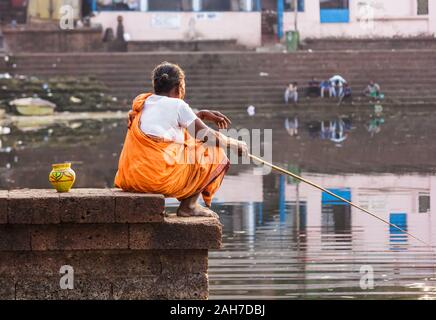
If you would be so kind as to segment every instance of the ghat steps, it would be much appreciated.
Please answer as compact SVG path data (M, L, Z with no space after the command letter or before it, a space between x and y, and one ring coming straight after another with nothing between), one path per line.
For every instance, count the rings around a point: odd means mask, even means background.
M111 53L37 54L18 54L12 57L15 67L5 66L3 60L0 63L0 71L7 71L19 74L34 75L39 77L58 76L92 76L104 82L108 87L112 94L120 98L125 108L138 93L151 90L150 75L154 66L163 61L170 61L180 64L185 70L187 77L187 99L193 108L216 107L226 110L240 109L252 104L259 108L275 109L284 107L283 92L287 83L298 81L301 89L312 76L325 80L335 74L340 74L348 80L354 91L354 96L359 96L369 80L373 79L382 85L382 90L386 95L385 104L398 105L433 105L436 97L434 90L436 83L436 53L432 50L380 50L372 51L360 50L358 51L336 51L281 53L229 52L209 53ZM324 106L333 106L338 102L334 99L305 99L302 94L301 105ZM368 105L367 99L355 99L357 104Z

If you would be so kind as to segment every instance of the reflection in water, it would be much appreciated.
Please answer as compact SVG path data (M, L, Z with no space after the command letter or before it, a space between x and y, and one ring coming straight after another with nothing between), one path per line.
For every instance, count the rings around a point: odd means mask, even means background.
M223 250L210 252L210 278L211 298L272 298L276 299L329 297L340 298L432 298L436 296L435 255L412 239L393 230L372 217L335 201L318 190L274 174L264 176L254 175L249 166L232 166L217 195L213 209L218 212L224 225ZM348 109L343 108L343 116L327 111L296 110L283 129L283 117L265 117L259 122L245 116L231 120L239 127L254 128L261 123L263 128L273 128L273 162L278 164L357 203L386 220L400 224L410 232L427 242L435 243L436 221L431 215L436 209L436 175L434 175L436 150L433 146L436 138L434 111L415 108L411 112L399 109L383 110L383 134L378 134L369 139L368 120L373 111ZM25 187L40 188L49 187L47 177L52 163L71 161L77 174L76 187L111 187L126 129L126 114L105 114L95 115L65 114L50 118L18 118L0 120L0 189ZM375 290L362 290L359 285L361 266L372 266L375 276Z
M318 137L322 140L329 140L339 145L343 142L348 138L348 134L352 128L352 120L347 117L338 117L337 119L325 121L311 121L308 125L308 130L311 136L315 138Z
M298 117L294 116L295 117L291 119L287 118L285 120L285 128L291 137L296 136L298 135L298 131L299 127Z
M222 250L210 252L209 261L209 275L212 299L263 298L285 299L300 298L436 298L435 255L431 250L375 219L335 200L320 191L301 185L299 194L300 212L298 220L295 197L296 185L288 184L285 179L275 175L260 177L251 186L254 192L260 194L276 183L278 195L272 202L264 198L245 202L245 180L243 174L225 181L218 197L223 201L212 206L220 214L224 235L224 246ZM436 176L409 175L405 176L387 175L376 177L362 175L334 176L303 173L304 177L326 185L332 191L365 207L428 242L433 243L432 235L436 230L436 223L429 212L420 213L418 202L419 192L428 192L430 199L436 199ZM360 289L361 266L370 266L374 271L375 288L371 290ZM237 192L242 202L227 202L226 198ZM265 201L269 202L269 210L263 210Z
M382 113L383 111L383 107L380 102L379 100L374 106L374 114L370 114L370 120L368 126L368 132L370 133L371 137L374 137L374 135L380 133L382 124L384 124L385 120Z

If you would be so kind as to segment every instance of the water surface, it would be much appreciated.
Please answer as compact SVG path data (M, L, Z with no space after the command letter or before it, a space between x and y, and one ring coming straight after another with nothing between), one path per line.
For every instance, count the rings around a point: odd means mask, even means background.
M435 253L429 248L364 214L337 202L316 190L275 174L263 176L254 175L250 165L236 165L231 168L215 200L213 208L219 213L223 226L223 250L209 252L210 298L239 298L304 299L330 298L347 299L373 298L396 299L402 298L429 299L436 297ZM434 245L436 232L436 218L432 215L436 209L435 140L436 142L435 116L430 108L399 109L393 108L377 112L371 107L359 109L350 106L332 110L318 110L284 109L274 115L258 113L254 118L246 116L244 107L240 112L233 112L233 122L236 128L273 129L273 140L264 142L272 146L274 162L332 190L367 208L387 220L399 225L415 235ZM76 187L111 187L126 130L125 114L112 113L108 114L66 114L54 117L31 118L17 117L0 120L0 189L49 187L47 179L51 163L71 161L77 174ZM361 289L361 279L369 269L374 274L374 288Z

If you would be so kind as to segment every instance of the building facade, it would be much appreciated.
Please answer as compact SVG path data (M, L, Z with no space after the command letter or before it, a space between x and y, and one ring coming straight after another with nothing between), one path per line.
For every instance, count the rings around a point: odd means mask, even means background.
M238 43L247 47L256 47L261 45L261 27L260 0L168 0L164 1L158 0L127 0L123 1L111 0L97 0L92 3L95 16L91 21L102 24L104 28L110 27L115 31L117 24L117 16L122 15L124 28L130 40L135 41L178 41L201 40L225 40L236 39Z
M297 14L297 26L302 38L375 38L433 36L436 32L436 2L427 0L305 0L304 11ZM285 13L283 20L284 30L295 30L295 14Z
M123 16L125 29L131 40L140 41L165 40L223 40L236 39L239 43L248 47L259 47L266 39L278 41L284 37L286 31L298 29L302 38L370 38L433 36L436 31L436 2L426 0L296 0L297 10L293 8L294 0L126 0L84 0L89 2L95 14L92 22L101 23L104 28L110 27L115 28L118 14Z
M301 38L372 38L432 36L436 33L436 1L422 0L81 0L75 16L86 16L92 14L92 22L102 24L104 29L108 28L117 29L117 16L123 16L125 31L131 41L163 41L208 40L236 40L239 44L252 48L258 47L267 42L282 41L286 32L297 29L300 33ZM42 13L49 12L51 17L54 9L53 3L70 4L71 0L0 0L0 20L8 23L13 20L24 22L27 8L27 17L31 10L41 12L40 17L44 18Z

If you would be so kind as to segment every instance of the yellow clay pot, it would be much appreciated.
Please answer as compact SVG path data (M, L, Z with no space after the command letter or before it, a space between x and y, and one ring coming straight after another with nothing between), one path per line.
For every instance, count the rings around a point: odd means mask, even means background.
M55 189L59 192L68 192L73 185L76 177L75 172L71 168L71 163L60 163L58 164L52 164L52 170L49 176L49 181Z

